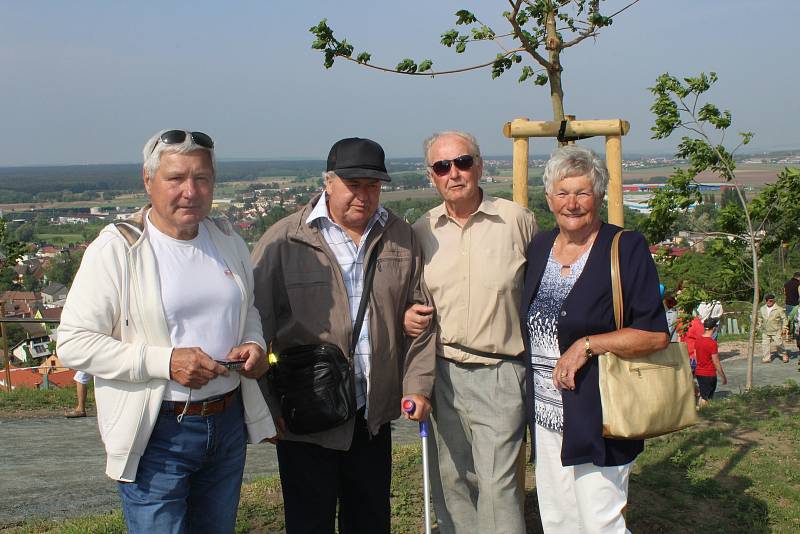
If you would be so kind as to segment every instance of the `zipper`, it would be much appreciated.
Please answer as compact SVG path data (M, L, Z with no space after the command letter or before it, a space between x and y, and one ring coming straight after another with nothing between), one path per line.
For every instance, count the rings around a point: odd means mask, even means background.
M639 377L642 377L642 372L655 371L662 371L670 369L674 369L678 368L678 364L665 364L663 365L645 365L633 368L631 368L629 372L638 374Z

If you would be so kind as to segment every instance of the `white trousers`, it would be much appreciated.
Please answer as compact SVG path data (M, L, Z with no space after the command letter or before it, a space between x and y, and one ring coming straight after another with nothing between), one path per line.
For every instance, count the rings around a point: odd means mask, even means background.
M536 459L535 480L541 520L544 534L604 533L628 533L622 513L627 503L628 484L632 463L621 466L599 467L590 463L563 467L561 461L562 434L536 425L535 436Z

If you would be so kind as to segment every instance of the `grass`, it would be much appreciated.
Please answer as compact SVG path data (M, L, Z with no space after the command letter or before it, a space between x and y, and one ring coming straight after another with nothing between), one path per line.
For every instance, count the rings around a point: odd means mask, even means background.
M84 242L85 240L82 234L68 233L60 234L62 233L41 233L36 235L36 240L43 242L50 243L54 245L65 245Z
M41 411L61 411L74 407L76 403L76 390L74 386L62 389L54 388L42 390L27 388L18 388L11 391L0 390L0 415L10 412ZM94 407L94 386L90 381L87 398L87 408Z
M715 402L703 411L701 423L690 429L648 441L645 452L637 460L630 480L630 497L627 515L628 525L632 532L789 533L800 531L800 385L790 381L785 387L765 387ZM421 464L419 445L396 446L393 453L394 469L392 484L392 533L419 533L422 527ZM280 532L284 530L279 480L272 477L257 479L243 486L236 533ZM121 513L110 514L57 521L34 520L4 531L9 534L72 533L121 533L125 531ZM526 514L529 533L541 533L532 470L528 465Z

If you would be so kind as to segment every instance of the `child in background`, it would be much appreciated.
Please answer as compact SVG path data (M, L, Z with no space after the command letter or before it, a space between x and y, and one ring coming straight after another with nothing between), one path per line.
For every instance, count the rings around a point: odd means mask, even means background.
M703 407L713 398L717 385L717 375L721 377L723 385L727 384L727 379L720 362L719 358L717 342L713 339L713 335L716 329L718 323L717 319L710 318L705 320L703 324L704 332L702 336L696 339L695 344L695 353L697 364L695 375L698 384L700 397L699 403L699 407Z

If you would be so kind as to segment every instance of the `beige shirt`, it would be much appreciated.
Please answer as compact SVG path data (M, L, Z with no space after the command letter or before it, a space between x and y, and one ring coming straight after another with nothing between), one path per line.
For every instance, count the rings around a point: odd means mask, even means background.
M533 213L510 201L483 194L483 200L476 211L467 221L463 227L448 215L444 203L432 209L412 226L422 246L425 262L424 279L433 297L444 353L439 355L458 362L496 364L501 360L478 356L449 345L457 344L479 352L509 355L517 355L524 350L520 329L519 308L525 271L527 246L536 229Z

